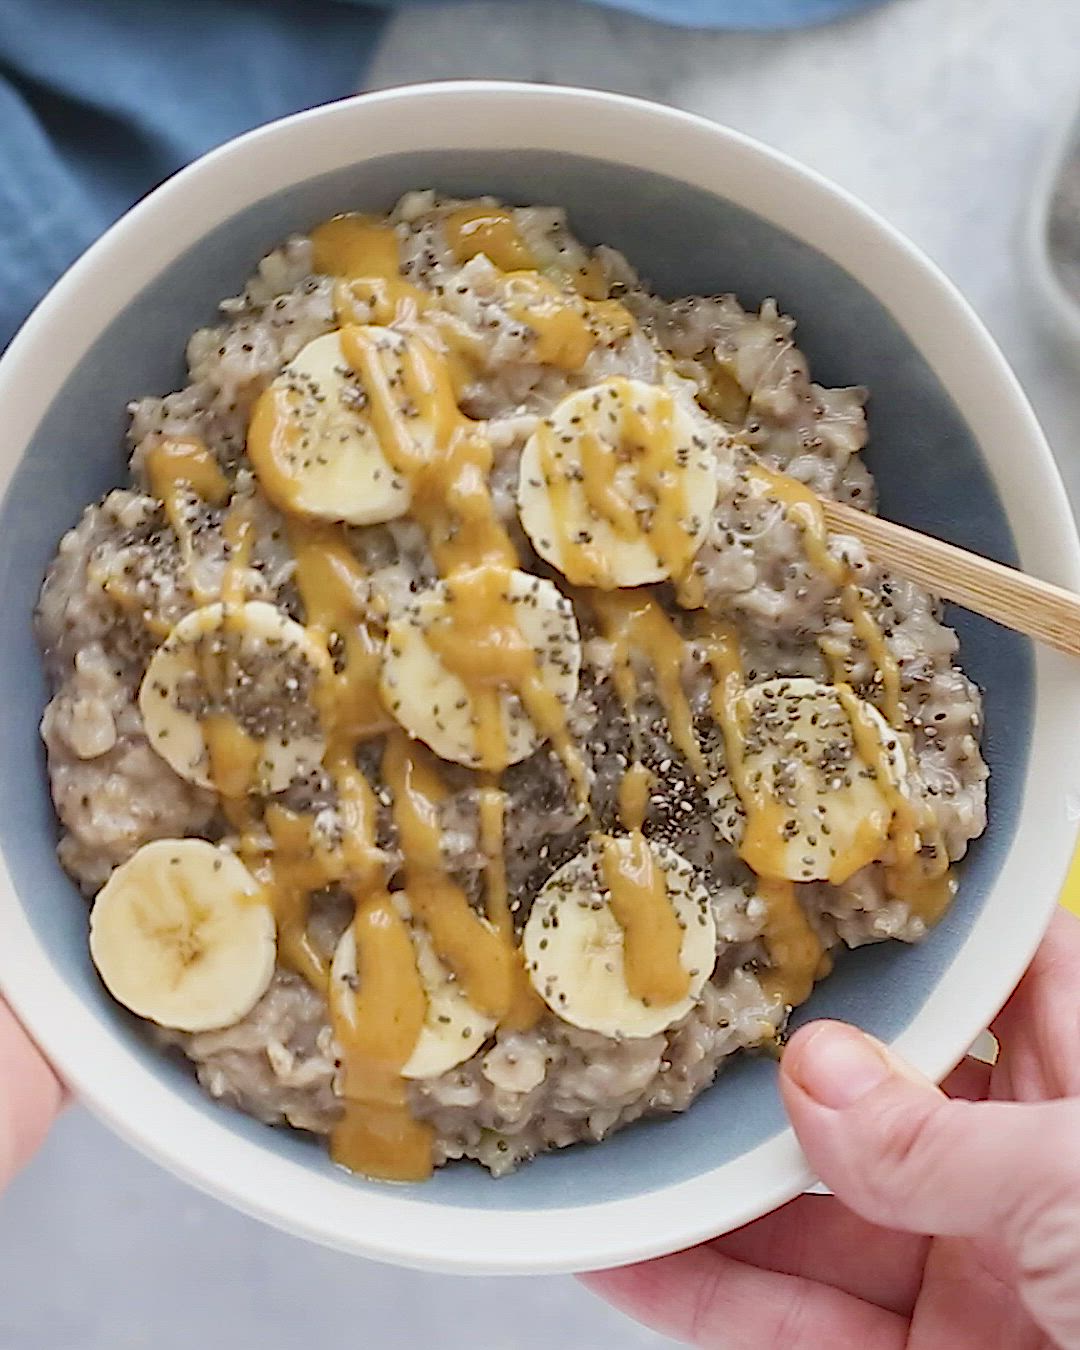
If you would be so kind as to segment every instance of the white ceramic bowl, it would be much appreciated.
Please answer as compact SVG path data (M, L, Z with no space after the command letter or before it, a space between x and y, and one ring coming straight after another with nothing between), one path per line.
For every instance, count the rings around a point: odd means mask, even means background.
M341 208L386 208L403 189L425 186L567 205L582 236L619 245L663 291L736 291L749 303L773 293L800 321L800 341L823 383L865 382L872 388L870 454L887 512L1080 589L1080 559L1072 521L1051 456L1011 372L970 309L934 267L880 219L820 177L731 131L674 111L604 94L548 87L471 83L406 88L338 103L261 129L204 158L151 195L95 245L46 298L0 364L1 447L0 594L8 640L0 655L0 757L0 982L17 1011L84 1102L129 1141L196 1185L291 1232L368 1256L445 1271L522 1273L603 1267L673 1250L742 1224L792 1197L811 1180L777 1101L774 1067L759 1059L732 1070L683 1117L634 1126L601 1146L562 1150L497 1183L474 1167L451 1167L423 1188L370 1184L333 1169L316 1146L207 1103L183 1069L157 1056L101 991L86 955L84 906L53 860L54 829L35 728L45 694L28 621L37 586L58 537L85 504L125 475L121 443L126 398L177 386L184 341L275 241ZM846 1015L876 1032L931 1076L944 1075L1003 1001L1031 956L1052 908L1073 844L1066 801L1078 775L1067 752L1080 722L1078 681L1064 660L970 617L961 623L964 665L986 686L992 826L965 863L959 903L920 949L888 944L846 959L802 1015Z

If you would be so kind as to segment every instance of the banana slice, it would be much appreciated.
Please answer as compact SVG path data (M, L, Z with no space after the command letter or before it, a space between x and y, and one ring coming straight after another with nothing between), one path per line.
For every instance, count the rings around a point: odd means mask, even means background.
M706 536L717 497L716 431L673 390L621 377L567 395L526 444L521 459L518 498L520 521L538 553L575 585L611 589L657 582L684 574Z
M480 1049L496 1027L496 1021L480 1013L470 1004L461 987L439 958L426 930L413 924L409 932L416 952L417 966L427 999L425 1022L413 1051L402 1070L402 1076L408 1079L434 1078L470 1058ZM357 975L357 959L355 931L351 923L339 941L332 960L331 979L353 989ZM405 893L396 893L393 900L404 918L411 917Z
M716 963L717 931L709 897L690 864L670 848L651 842L647 845L664 878L666 894L683 933L678 961L689 979L686 995L673 1002L649 1005L628 989L625 955L627 938L611 907L611 898L603 883L603 843L595 839L549 878L535 901L524 930L523 948L530 979L545 1003L565 1022L615 1038L644 1038L658 1033L682 1018L694 1006ZM616 846L629 847L629 838L614 840Z
M565 710L576 698L581 660L580 638L572 605L551 582L518 570L492 567L457 573L416 596L387 632L380 688L386 707L412 736L423 741L443 759L496 771L525 758L550 735L557 735Z
M380 392L368 388L343 355L340 330L315 338L298 353L261 397L253 415L248 440L248 452L264 491L280 509L325 519L365 525L396 519L408 510L412 494L407 481L394 471L385 455L371 407L382 402ZM400 387L402 356L407 339L391 330L372 326L359 329L371 339L369 345L390 383ZM408 432L419 436L430 430L418 419Z
M841 884L865 865L884 856L899 792L903 792L907 766L900 738L875 708L848 691L807 678L780 678L747 687L739 698L744 740L742 810L718 810L717 823L751 868L763 877L801 882L820 880Z
M133 1012L164 1027L191 1032L224 1028L244 1019L266 991L274 971L276 955L275 918L261 887L234 854L203 839L151 841L115 870L97 896L90 919L90 951L101 978L114 998Z
M149 743L183 778L231 797L253 792L270 794L284 790L292 781L306 777L319 765L325 748L316 705L316 689L330 665L327 654L304 629L268 602L253 601L233 607L217 603L192 611L178 623L152 657L139 692L139 703Z

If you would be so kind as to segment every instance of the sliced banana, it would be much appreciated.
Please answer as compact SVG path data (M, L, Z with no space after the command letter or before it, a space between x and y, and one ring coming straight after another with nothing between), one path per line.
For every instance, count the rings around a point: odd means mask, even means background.
M101 978L114 998L137 1015L172 1029L195 1032L231 1026L246 1016L266 991L276 964L275 918L261 887L235 855L202 839L151 841L115 870L97 896L90 919L90 951Z
M742 810L718 810L717 823L752 869L765 878L802 882L818 880L841 884L860 868L882 857L886 849L898 793L903 791L907 765L899 736L871 704L833 686L802 677L774 679L747 687L740 696L739 711L743 723Z
M329 666L329 657L304 629L270 603L253 601L230 607L217 603L192 611L178 623L152 657L139 692L139 704L150 745L181 776L204 787L214 787L229 797L251 792L272 794L309 775L320 764L325 748L317 711L316 690Z
M648 846L665 879L667 895L683 933L679 961L690 980L685 998L662 1005L650 1005L633 995L627 987L624 954L625 935L610 906L610 896L604 888L602 842L595 839L549 878L535 901L524 930L523 948L530 979L543 1000L562 1020L614 1038L641 1038L657 1034L683 1017L694 1006L716 963L717 931L709 897L690 864L671 848L650 842Z
M580 636L571 603L551 582L515 569L475 569L468 574L456 574L411 598L402 615L389 625L381 676L381 693L386 707L413 737L423 741L443 759L495 771L526 758L554 729L536 722L527 710L547 705L549 714L561 716L576 696L581 662ZM447 642L460 652L459 672L448 667ZM491 699L496 728L484 727L485 701ZM531 669L532 698L521 674ZM491 585L498 591L492 603Z
M414 924L409 930L417 957L417 966L427 1000L425 1021L416 1045L401 1072L406 1079L427 1079L436 1077L473 1056L484 1044L496 1027L496 1020L483 1015L472 1006L459 984L439 958L427 932ZM353 989L357 976L356 929L350 924L339 941L332 960L331 980ZM404 918L411 917L405 893L395 893L395 904ZM342 999L343 1006L348 1007L348 999Z
M657 582L684 574L705 538L717 497L716 430L674 390L617 376L567 396L527 442L521 458L518 498L520 521L538 553L576 585L611 589Z
M411 494L407 480L395 471L383 451L379 424L372 415L373 406L384 407L380 390L368 388L343 354L340 330L318 337L304 347L262 395L253 416L248 439L248 452L264 490L279 509L364 526L403 516L410 506ZM398 388L406 338L388 328L361 327L383 376ZM418 419L405 434L420 436L431 430Z

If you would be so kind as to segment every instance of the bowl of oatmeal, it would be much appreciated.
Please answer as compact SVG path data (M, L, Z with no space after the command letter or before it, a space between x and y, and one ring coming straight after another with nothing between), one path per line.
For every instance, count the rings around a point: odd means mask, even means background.
M56 286L0 365L9 419L2 542L10 636L0 667L7 705L0 981L28 1026L84 1099L137 1146L232 1203L301 1234L366 1255L452 1271L587 1269L673 1249L748 1221L809 1182L775 1093L775 1062L789 1027L818 1014L853 1019L936 1076L948 1070L1015 983L1050 912L1071 844L1059 743L1078 700L1064 660L936 601L824 528L822 496L883 513L1073 585L1077 543L1053 463L1010 372L959 297L905 242L838 190L735 134L664 109L596 93L502 85L449 85L367 96L264 128L197 163L127 216Z

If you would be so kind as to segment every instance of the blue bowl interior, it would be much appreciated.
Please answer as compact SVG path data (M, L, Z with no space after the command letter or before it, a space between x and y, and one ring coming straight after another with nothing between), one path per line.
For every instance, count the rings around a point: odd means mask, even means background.
M564 204L583 240L617 246L666 296L734 291L747 306L773 295L799 321L798 338L821 384L865 383L872 390L870 463L877 475L884 513L1006 562L1017 561L1010 528L972 434L939 381L883 307L845 271L802 242L723 198L660 176L560 153L455 152L389 156L308 181L264 199L222 225L177 259L109 324L63 387L37 431L0 510L0 581L8 638L0 650L0 763L0 843L36 932L91 1018L106 1023L170 1089L205 1112L217 1112L183 1067L154 1053L136 1027L105 995L86 953L86 906L54 859L56 831L36 729L46 695L29 619L44 570L60 536L86 504L125 479L125 403L134 396L182 385L184 341L195 328L214 320L216 301L237 291L260 257L283 238L343 209L385 210L408 188L431 185L462 197L491 192L512 201ZM825 1015L849 1019L888 1041L906 1026L965 940L1011 841L1026 766L1033 712L1033 662L1028 642L970 615L956 614L964 668L987 691L985 751L992 770L992 823L963 866L960 898L929 941L916 949L890 943L850 954L800 1012L799 1020ZM548 1155L497 1185L473 1165L452 1165L414 1193L417 1200L499 1209L575 1206L626 1197L687 1180L763 1143L784 1126L773 1062L744 1058L684 1116L638 1124L597 1148L582 1146ZM300 1134L267 1128L232 1112L220 1116L233 1130L314 1170L331 1167L321 1149Z

